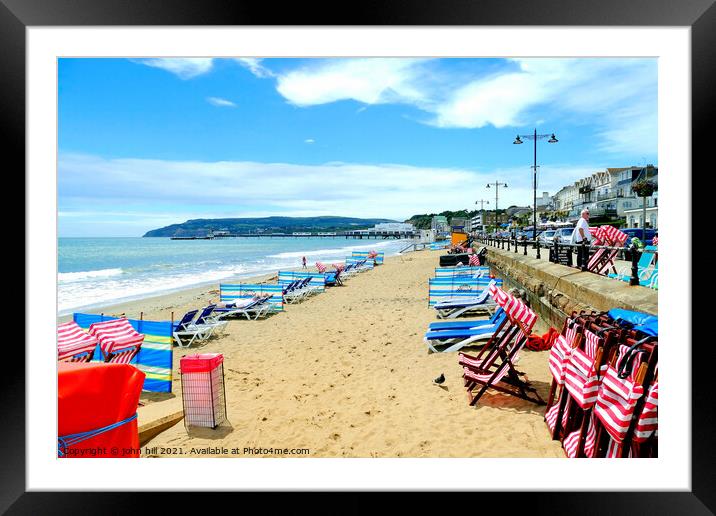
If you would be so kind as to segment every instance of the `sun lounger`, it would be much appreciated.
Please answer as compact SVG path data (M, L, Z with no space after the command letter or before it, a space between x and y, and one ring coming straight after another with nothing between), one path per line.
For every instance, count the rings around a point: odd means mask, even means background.
M424 338L430 352L455 352L467 346L474 345L479 342L491 339L501 326L507 316L501 308L497 316L490 319L491 323L483 321L472 321L473 326L460 328L456 327L450 328L444 327L437 329L431 329L426 333Z
M222 308L215 308L214 311L216 314L215 320L222 320L233 317L243 316L250 320L256 320L267 315L271 310L270 299L270 295L260 295L242 302L238 302L233 306L229 306Z
M102 358L105 363L129 363L139 352L144 339L144 335L139 333L135 330L127 319L117 319L91 324L88 333L97 338Z
M216 308L217 304L211 304L203 308L201 312L195 321L189 323L189 329L205 330L209 332L207 338L222 331L228 325L228 321L223 321L217 320L214 316L214 312Z
M492 312L498 307L494 300L490 300L490 288L496 286L496 282L493 279L485 288L481 290L477 296L463 297L456 297L447 301L437 303L432 306L437 312L439 318L455 318L461 315L478 311L485 311Z
M210 330L207 328L192 328L191 325L194 318L199 311L195 309L186 312L182 319L175 324L173 330L173 337L176 344L181 347L189 347L192 343L207 339L210 334Z
M97 338L87 333L74 321L70 321L57 326L57 336L58 362L91 362L98 343Z

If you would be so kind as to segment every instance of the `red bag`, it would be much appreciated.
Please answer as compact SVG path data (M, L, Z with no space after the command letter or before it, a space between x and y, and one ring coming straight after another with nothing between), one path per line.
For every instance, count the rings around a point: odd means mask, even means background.
M58 455L66 458L139 457L139 440L136 413L145 375L134 366L127 364L83 363L58 363ZM105 428L109 429L95 435L94 432Z

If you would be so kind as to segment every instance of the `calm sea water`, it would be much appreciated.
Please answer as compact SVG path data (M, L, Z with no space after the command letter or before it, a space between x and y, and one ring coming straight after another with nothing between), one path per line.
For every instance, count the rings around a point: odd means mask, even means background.
M385 252L386 256L394 255L411 241L358 240L341 238L309 238L231 238L211 240L171 240L167 238L60 238L58 242L58 315L64 315L82 308L94 308L196 286L214 283L231 278L241 278L268 273L274 273L283 268L300 267L302 256L306 256L308 267L314 270L316 260L328 264L343 260L355 250L375 250Z

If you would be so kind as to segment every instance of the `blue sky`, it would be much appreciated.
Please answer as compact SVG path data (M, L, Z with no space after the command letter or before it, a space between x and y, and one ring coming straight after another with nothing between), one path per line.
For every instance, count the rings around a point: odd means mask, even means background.
M407 59L403 58L259 59L212 59L204 58L116 59L59 59L59 134L58 199L60 236L139 236L150 229L195 218L283 215L289 216L334 215L404 219L414 214L475 207L475 200L488 199L494 205L494 190L484 188L488 182L505 181L510 187L500 191L500 206L531 204L533 144L513 145L515 134L556 133L559 144L538 143L539 190L552 194L566 184L603 168L657 163L657 63L655 59Z

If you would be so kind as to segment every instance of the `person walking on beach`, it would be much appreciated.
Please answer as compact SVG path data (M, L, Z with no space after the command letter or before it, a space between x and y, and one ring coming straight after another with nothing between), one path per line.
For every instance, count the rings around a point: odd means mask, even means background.
M307 261L305 256L303 256L302 259L302 267L303 269L307 269Z
M589 251L585 248L583 253L583 246L581 245L584 241L587 245L591 242L591 235L588 222L590 215L589 210L586 208L581 211L580 218L573 231L571 239L572 243L580 246L577 249L577 265L580 269L584 263L585 265L589 258ZM582 255L586 253L586 257Z

